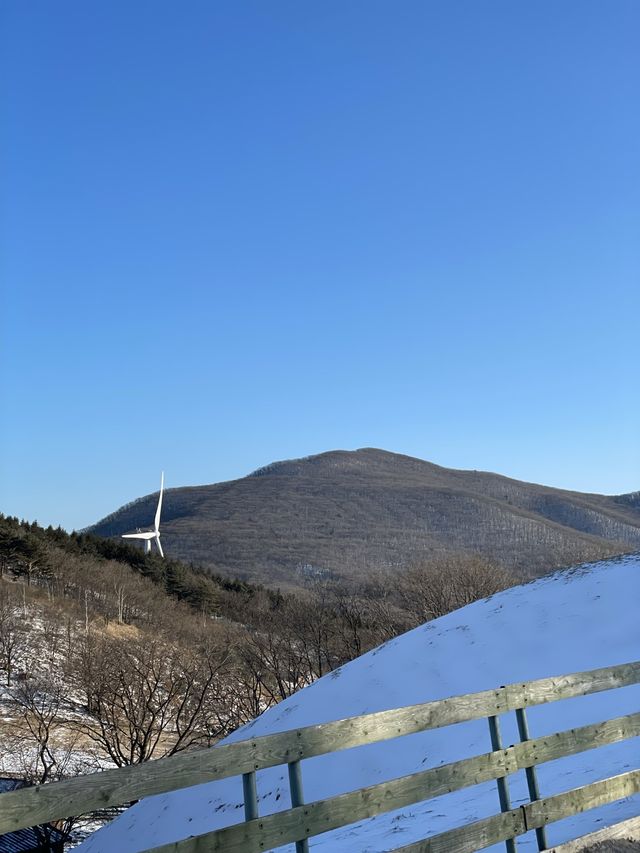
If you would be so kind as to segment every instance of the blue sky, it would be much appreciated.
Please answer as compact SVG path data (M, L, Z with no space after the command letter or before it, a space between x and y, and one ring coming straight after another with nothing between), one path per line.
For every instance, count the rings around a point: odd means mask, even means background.
M454 467L481 468L556 486L613 493L640 489L638 366L640 129L638 108L640 7L636 1L512 0L260 2L6 1L0 13L2 97L0 367L2 386L0 511L71 528L87 525L128 500L156 489L162 467L169 487L235 478L267 462L336 448L383 447Z

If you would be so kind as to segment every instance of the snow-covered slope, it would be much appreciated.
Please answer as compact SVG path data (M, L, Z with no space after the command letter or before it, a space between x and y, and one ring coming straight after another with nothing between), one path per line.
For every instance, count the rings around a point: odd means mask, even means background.
M233 741L302 726L494 687L502 684L640 660L640 554L579 567L504 592L428 623L370 652L296 694L226 740ZM486 721L476 721L303 761L305 799L312 801L491 750ZM146 799L88 839L80 848L88 853L132 853L242 820L241 782L233 778ZM311 841L311 849L323 853L380 853L500 811L495 785L493 781L332 832ZM530 709L529 718L532 737L640 710L640 686L635 686ZM539 779L543 797L640 765L639 738L540 766ZM548 831L551 844L640 813L640 796L551 825ZM290 807L286 768L267 769L257 775L261 815ZM513 806L527 800L523 772L510 779ZM513 713L501 718L505 744L518 741ZM522 851L535 851L535 839L526 837L518 843Z

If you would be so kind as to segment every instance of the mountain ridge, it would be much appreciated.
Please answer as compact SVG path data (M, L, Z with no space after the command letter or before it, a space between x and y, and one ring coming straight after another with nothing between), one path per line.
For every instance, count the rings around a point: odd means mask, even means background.
M611 496L571 491L517 480L490 472L447 468L421 459L374 448L362 448L354 451L334 450L310 456L270 463L241 478L214 484L172 488L165 492L162 529L167 552L220 573L285 587L300 585L308 574L355 580L376 571L459 553L479 553L529 577L546 570L640 548L640 503L637 494ZM157 491L122 507L86 530L101 536L114 537L149 524Z

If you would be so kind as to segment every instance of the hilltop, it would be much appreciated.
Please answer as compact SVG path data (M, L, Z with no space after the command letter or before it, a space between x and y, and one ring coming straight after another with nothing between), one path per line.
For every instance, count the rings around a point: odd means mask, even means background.
M167 554L221 574L284 587L297 585L307 576L341 577L355 582L373 571L403 568L422 560L474 552L528 577L553 569L634 550L640 546L640 495L608 496L575 492L518 481L493 473L445 468L423 460L368 447L354 451L333 451L309 457L270 464L241 479L216 484L169 489L165 494L162 525L163 541ZM97 536L114 537L149 525L155 511L157 492L126 505L88 529Z

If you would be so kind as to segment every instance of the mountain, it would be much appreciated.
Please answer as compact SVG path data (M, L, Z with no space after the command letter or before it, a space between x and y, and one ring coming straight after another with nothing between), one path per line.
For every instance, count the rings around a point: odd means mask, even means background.
M261 715L256 721L232 734L225 743L353 716L493 688L500 685L631 662L640 658L636 605L640 591L640 554L564 571L497 594L428 623L390 641L315 682ZM478 720L305 760L302 764L305 798L310 802L489 751L487 720ZM241 821L242 792L238 780L233 778L144 799L79 847L85 853L133 853ZM381 853L497 812L499 802L494 781L474 786L315 837L311 848L319 853ZM532 738L638 711L640 685L527 709ZM636 767L637 744L634 739L540 765L537 773L543 798ZM639 795L552 824L547 829L551 846L638 814ZM261 816L289 807L287 772L281 765L256 774ZM524 772L510 777L512 804L528 801ZM503 739L508 745L519 740L513 713L501 715ZM525 853L538 849L532 833L518 840L518 849ZM505 844L488 848L499 853ZM292 845L280 849L290 853Z
M165 494L162 523L162 542L168 555L203 566L218 573L285 587L299 584L306 575L336 576L356 581L373 570L404 567L422 559L464 552L477 552L531 578L546 570L634 550L640 547L640 493L617 496L578 493L522 482L492 473L448 469L419 459L375 449L333 451L305 458L274 463L238 480L209 485L169 489ZM114 537L151 525L157 500L157 492L126 505L88 529L97 536Z

